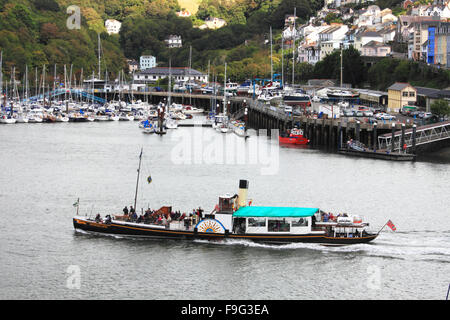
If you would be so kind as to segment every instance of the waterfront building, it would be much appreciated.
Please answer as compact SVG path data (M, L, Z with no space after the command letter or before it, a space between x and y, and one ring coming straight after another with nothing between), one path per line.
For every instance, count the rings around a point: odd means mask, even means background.
M402 107L408 105L415 105L417 100L417 89L412 86L408 83L396 82L388 88L388 112L399 112Z
M143 70L156 67L156 57L155 57L151 55L144 55L140 57L140 69Z
M114 34L118 34L120 31L122 22L121 24L121 22L114 19L109 19L105 21L105 27L109 35Z
M155 68L146 69L134 75L135 82L140 83L155 83L159 80L168 77L169 73L171 73L172 81L181 82L197 81L198 82L208 82L208 75L194 69L189 68L185 67L172 67L171 70L167 67L153 67Z

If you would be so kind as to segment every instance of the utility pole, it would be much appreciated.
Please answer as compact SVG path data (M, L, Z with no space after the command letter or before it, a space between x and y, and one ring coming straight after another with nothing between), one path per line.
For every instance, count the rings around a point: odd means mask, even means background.
M343 83L343 45L341 42L340 47L341 50L340 55L340 86L342 89Z

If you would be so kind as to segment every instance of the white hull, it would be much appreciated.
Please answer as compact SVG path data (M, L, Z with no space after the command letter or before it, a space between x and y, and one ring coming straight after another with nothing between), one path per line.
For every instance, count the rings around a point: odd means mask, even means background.
M17 123L28 123L29 121L29 119L27 117L19 116L16 120Z
M0 123L7 124L12 124L16 123L16 119L12 118L9 118L5 119L0 119Z
M155 129L153 128L145 128L141 131L145 134L151 134L155 133Z
M110 117L106 115L98 115L100 116L95 116L95 121L109 121L110 119Z
M119 119L121 121L134 121L134 116L120 116Z

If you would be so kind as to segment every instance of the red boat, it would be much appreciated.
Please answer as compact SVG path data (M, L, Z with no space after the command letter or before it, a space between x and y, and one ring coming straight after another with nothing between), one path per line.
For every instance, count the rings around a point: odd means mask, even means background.
M301 145L305 145L309 143L309 140L307 139L303 136L303 132L302 130L297 128L293 128L290 132L288 130L287 134L281 134L279 137L279 143L282 144L290 144Z

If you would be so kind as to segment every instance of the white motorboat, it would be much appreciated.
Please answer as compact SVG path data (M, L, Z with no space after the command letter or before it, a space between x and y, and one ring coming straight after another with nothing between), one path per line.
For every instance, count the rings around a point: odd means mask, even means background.
M98 113L100 114L95 115L95 121L108 121L110 120L110 116L106 114L102 113Z
M120 119L119 115L114 114L116 113L111 113L109 116L109 121L119 121L119 117Z
M167 129L176 129L178 128L178 124L177 120L170 118L168 120L167 118L165 125Z
M1 115L0 119L0 123L7 124L12 124L16 123L16 119L13 116L4 114L2 115Z
M241 123L238 123L234 126L233 131L236 135L237 135L241 137L247 137L249 136L247 132L246 131L245 124Z
M134 121L134 116L132 114L122 113L121 113L119 117L119 120L122 121Z
M142 130L143 133L147 134L151 134L155 133L155 128L153 127L144 127Z
M62 113L61 113L57 115L56 118L56 122L69 122L69 117L66 115Z
M28 118L28 122L31 123L42 123L43 121L43 114L41 111L35 110L32 110L27 113Z
M16 118L16 122L19 123L28 123L29 121L28 117L27 115L23 113L18 113L20 114L17 114L15 118Z
M184 106L183 111L184 114L200 114L204 113L204 109L197 108L192 106Z

